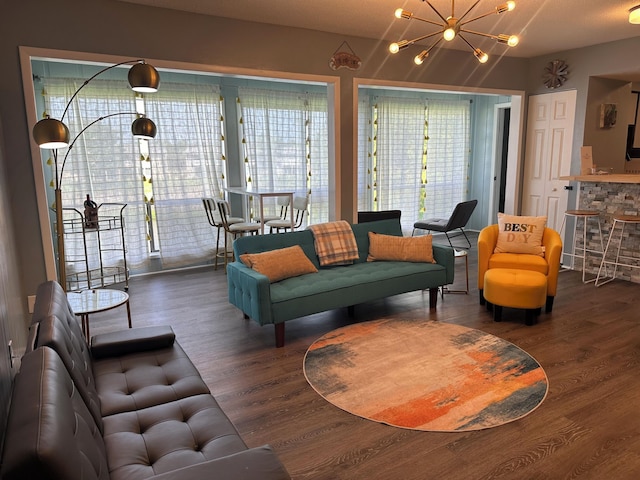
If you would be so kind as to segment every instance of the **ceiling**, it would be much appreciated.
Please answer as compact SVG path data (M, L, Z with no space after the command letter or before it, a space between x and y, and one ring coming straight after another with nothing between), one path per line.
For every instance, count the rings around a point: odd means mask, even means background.
M396 19L393 14L396 8L401 7L425 19L440 21L434 11L422 0L252 0L120 0L131 3L191 12L199 14L231 18L279 25L292 26L344 35L395 41L414 38L434 31L439 28L416 20ZM640 0L516 0L516 10L498 15L492 15L472 23L468 28L485 33L500 34L518 34L521 43L515 48L508 48L484 37L465 35L473 44L489 53L528 58L591 45L640 36L640 25L628 24L628 10L638 4ZM505 0L481 0L467 18L472 18L488 12ZM451 0L430 0L433 6L445 17L451 15ZM457 0L455 10L456 16L461 16L476 0ZM446 46L463 50L469 47L457 38Z

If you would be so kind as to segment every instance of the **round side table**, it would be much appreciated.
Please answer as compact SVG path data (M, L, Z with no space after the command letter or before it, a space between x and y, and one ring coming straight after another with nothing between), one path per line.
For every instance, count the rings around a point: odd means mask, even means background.
M442 286L442 294L447 293L460 293L469 294L469 283L468 260L468 251L463 249L454 249L454 261L460 258L464 258L465 262L466 290L453 290L446 286Z
M102 312L116 308L122 305L126 305L128 322L129 329L132 325L129 300L129 295L123 291L111 289L91 289L78 292L68 292L67 297L74 314L81 318L81 326L87 342L90 341L89 314Z

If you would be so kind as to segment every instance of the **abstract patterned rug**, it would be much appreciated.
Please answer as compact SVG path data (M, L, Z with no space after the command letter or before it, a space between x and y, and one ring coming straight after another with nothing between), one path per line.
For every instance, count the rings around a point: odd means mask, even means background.
M402 428L427 431L455 432L476 430L499 426L519 419L535 410L547 395L548 381L545 372L535 359L514 344L482 331L457 325L430 321L385 319L348 326L326 334L309 347L304 360L304 372L308 382L321 396L334 405L352 414L371 420Z

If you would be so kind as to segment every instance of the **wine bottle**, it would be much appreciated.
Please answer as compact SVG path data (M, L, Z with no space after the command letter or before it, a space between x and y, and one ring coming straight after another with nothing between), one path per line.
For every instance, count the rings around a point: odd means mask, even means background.
M91 199L88 193L84 202L84 216L85 228L90 229L97 229L99 224L98 223L98 208L96 203Z

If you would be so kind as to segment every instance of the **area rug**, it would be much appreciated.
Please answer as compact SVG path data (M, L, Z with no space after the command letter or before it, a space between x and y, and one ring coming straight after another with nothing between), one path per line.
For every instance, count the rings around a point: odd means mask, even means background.
M535 410L544 401L548 388L547 376L540 364L530 355L512 343L482 331L453 324L418 320L386 319L351 325L326 334L309 347L304 360L304 374L313 389L332 404L354 415L393 426L424 431L455 432L476 430L499 426L519 419Z

